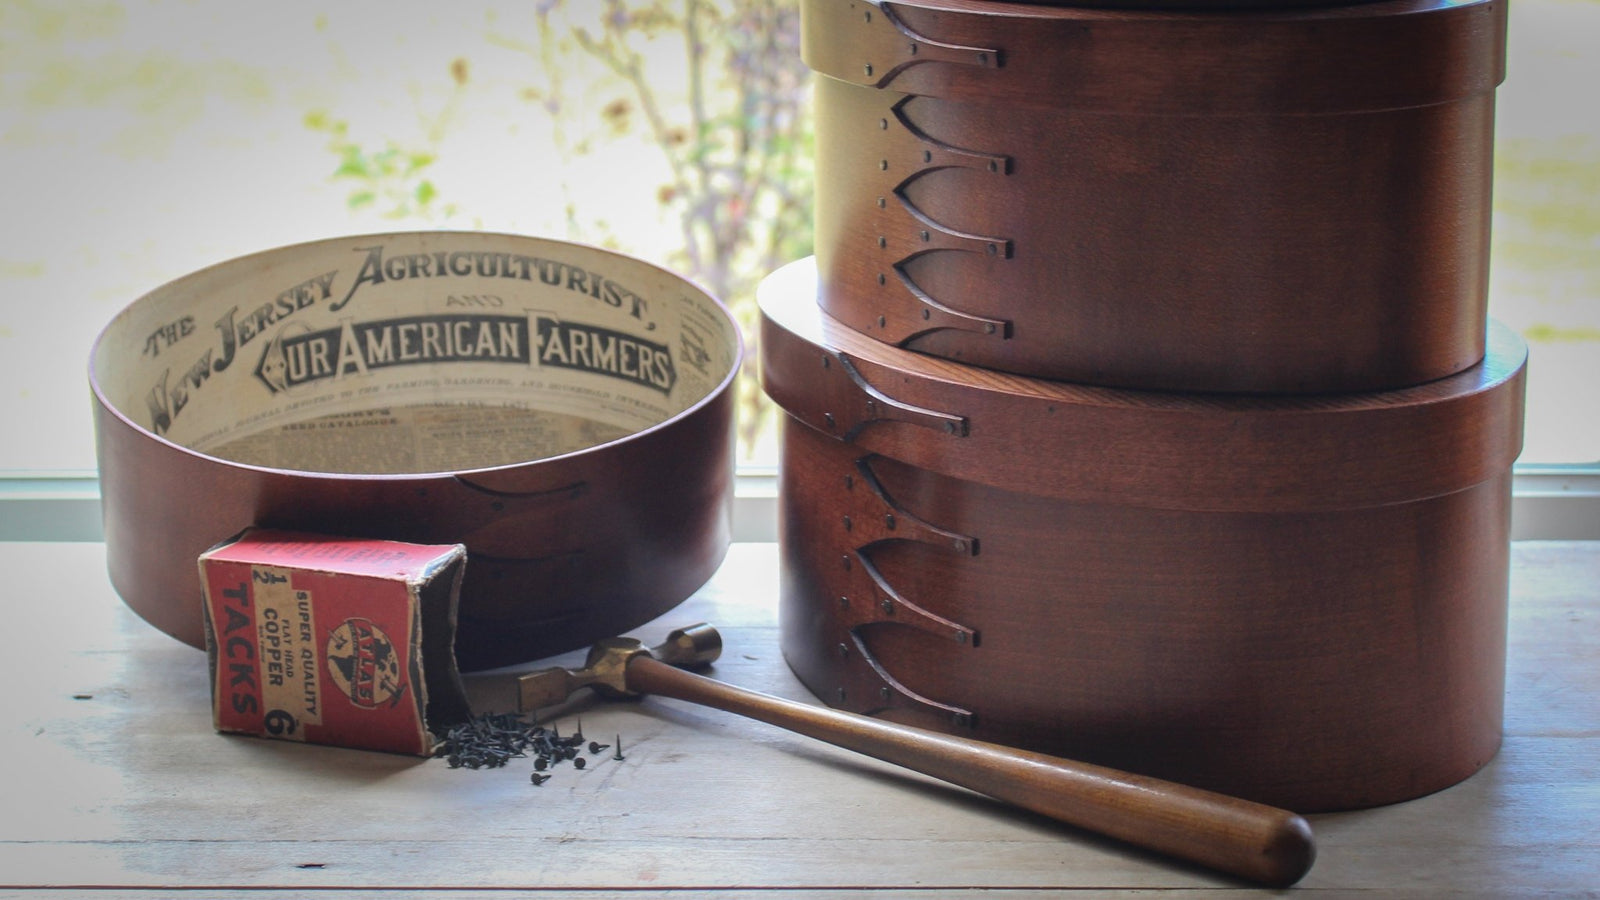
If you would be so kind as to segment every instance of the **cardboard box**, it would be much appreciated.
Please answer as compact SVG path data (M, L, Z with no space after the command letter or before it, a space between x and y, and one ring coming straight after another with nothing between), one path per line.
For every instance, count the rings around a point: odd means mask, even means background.
M454 658L457 602L467 554L463 545L423 545L252 528L202 554L198 563L204 590L204 624L211 674L215 728L225 732L420 755L430 755L447 728L471 716Z

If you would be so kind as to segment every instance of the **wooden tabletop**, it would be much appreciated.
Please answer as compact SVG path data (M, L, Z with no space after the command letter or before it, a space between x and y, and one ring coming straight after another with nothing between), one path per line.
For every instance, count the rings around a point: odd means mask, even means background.
M103 546L95 544L0 543L4 619L0 629L0 764L0 896L120 895L233 897L504 896L517 892L643 897L689 892L705 896L945 896L965 892L1007 897L1076 891L1097 897L1155 890L1204 890L1209 898L1256 891L1240 883L1101 839L903 770L734 716L669 700L580 701L557 723L608 743L620 734L626 759L597 754L584 771L562 765L542 787L530 784L530 759L496 770L451 769L442 761L218 735L211 728L206 656L145 625L118 600L105 578ZM1515 544L1504 747L1486 769L1460 785L1416 801L1373 810L1310 817L1320 849L1316 865L1296 889L1322 895L1600 895L1600 542ZM743 543L703 591L638 636L657 640L672 626L706 620L722 629L726 649L714 677L781 696L810 700L777 651L776 546ZM506 672L468 678L477 709L511 709L513 700Z

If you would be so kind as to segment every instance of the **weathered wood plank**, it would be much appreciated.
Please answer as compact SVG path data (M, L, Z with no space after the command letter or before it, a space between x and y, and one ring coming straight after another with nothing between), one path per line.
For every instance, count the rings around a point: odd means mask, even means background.
M437 761L217 735L211 731L204 655L138 622L107 587L97 544L0 545L7 624L0 628L0 675L10 688L0 700L0 897L63 889L137 894L196 887L208 895L361 897L407 891L464 898L476 890L582 889L635 897L691 888L716 896L854 895L897 896L999 891L1199 889L1226 897L1238 884L1148 856L919 776L754 722L669 700L574 703L559 721L607 743L621 733L627 759L601 755L583 772L564 767L542 788L528 783L529 764L495 771L452 770ZM1314 817L1320 859L1300 888L1330 893L1580 894L1600 887L1600 624L1600 544L1520 544L1515 547L1505 746L1483 773L1447 791L1394 807ZM739 546L710 586L643 636L704 618L723 628L726 648L716 677L780 695L808 700L777 652L775 552L769 545ZM480 706L509 705L506 673L472 675L470 689Z

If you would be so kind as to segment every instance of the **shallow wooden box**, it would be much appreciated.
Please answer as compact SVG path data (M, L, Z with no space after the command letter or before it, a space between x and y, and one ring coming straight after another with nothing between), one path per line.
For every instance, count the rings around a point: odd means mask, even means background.
M1394 389L1440 378L1477 364L1484 352L1494 91L1504 75L1504 0L1408 0L1296 9L1133 11L951 0L804 0L804 56L816 77L816 245L823 307L843 323L886 342L987 368L1084 383L1166 390L1288 393Z
M761 292L764 386L785 411L781 492L782 640L789 665L822 700L844 708L1142 772L1304 811L1365 807L1414 797L1461 781L1494 756L1501 737L1511 466L1520 449L1525 348L1507 329L1491 327L1486 362L1443 380L1399 391L1298 398L1193 395L1092 388L1001 374L893 348L841 325L818 310L814 266L802 261L770 275Z
M468 547L455 651L464 670L501 666L572 650L646 622L682 601L716 571L729 543L733 479L733 379L743 352L736 324L721 304L675 274L622 254L565 242L480 232L415 232L322 239L225 261L160 287L132 303L104 329L89 359L108 566L116 590L147 622L183 641L203 647L201 592L194 561L204 550L252 525L337 535Z

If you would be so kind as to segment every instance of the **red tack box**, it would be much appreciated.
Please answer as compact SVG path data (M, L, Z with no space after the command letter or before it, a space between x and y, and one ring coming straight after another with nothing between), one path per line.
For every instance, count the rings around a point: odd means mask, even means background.
M204 626L211 671L214 721L217 731L419 755L431 754L444 729L471 716L454 658L457 602L467 555L462 545L424 545L252 528L200 555L199 568L204 591Z

